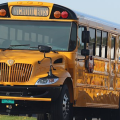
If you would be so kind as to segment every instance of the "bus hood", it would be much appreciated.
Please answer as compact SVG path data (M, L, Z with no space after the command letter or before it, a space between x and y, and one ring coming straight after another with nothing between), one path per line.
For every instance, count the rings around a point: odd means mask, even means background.
M9 85L34 85L36 81L37 80L42 77L46 77L47 76L50 69L50 60L49 58L45 58L43 61L44 55L45 54L38 51L22 50L7 50L5 51L1 51L0 54L0 84ZM52 63L55 70L53 70L53 74L59 77L59 76L63 76L65 74L64 70L65 72L66 63L68 62L65 62L66 57L65 56L58 53L51 52L49 53L45 53L46 57L51 57L52 59Z
M9 59L10 60L13 60L15 64L16 63L21 63L32 64L34 65L37 61L37 64L39 60L40 62L44 57L44 53L38 52L40 51L36 51L24 50L25 51L21 50L13 50L15 51L11 50L7 50L5 51L1 51L0 54L0 62L4 62L7 63ZM61 58L63 59L63 55L57 54L59 53L49 52L51 53L46 53L46 57L51 57L53 62L54 62L54 60ZM43 62L45 61L47 62L48 60L50 61L49 59L46 61L46 58Z

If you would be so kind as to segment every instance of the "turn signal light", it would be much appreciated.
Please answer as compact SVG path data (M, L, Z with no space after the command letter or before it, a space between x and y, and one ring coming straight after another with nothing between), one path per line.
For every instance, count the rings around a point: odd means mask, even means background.
M68 12L64 11L61 13L61 17L64 18L68 18Z
M2 9L0 11L0 16L6 16L6 10Z
M55 19L56 18L60 18L61 16L61 15L60 11L55 11L54 14Z

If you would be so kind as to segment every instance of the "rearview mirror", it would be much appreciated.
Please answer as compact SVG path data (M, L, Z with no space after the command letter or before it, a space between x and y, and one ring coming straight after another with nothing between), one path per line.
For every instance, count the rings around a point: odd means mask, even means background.
M40 52L49 53L50 52L52 48L47 46L42 45L38 45L38 49Z
M82 42L85 43L89 43L90 39L90 32L85 30L86 31L82 31Z

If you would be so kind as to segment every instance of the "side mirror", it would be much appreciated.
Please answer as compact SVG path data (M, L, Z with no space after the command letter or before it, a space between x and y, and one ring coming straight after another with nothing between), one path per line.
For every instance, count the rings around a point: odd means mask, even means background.
M90 32L85 30L86 31L82 31L82 42L85 43L89 43L90 39Z
M87 49L82 49L81 51L81 55L88 56L89 54L89 50Z
M49 53L50 52L52 48L47 46L42 45L38 45L38 49L40 52Z

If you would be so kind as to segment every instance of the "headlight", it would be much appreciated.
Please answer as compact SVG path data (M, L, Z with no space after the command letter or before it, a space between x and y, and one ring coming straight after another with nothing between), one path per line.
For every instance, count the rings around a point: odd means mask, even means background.
M35 84L36 85L47 85L52 84L58 81L59 78L40 78L40 80L39 78Z

